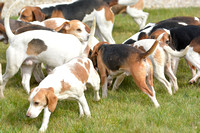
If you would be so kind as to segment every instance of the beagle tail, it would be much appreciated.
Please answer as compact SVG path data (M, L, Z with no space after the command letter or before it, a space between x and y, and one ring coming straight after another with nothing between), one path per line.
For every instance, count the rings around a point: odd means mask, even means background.
M185 55L187 52L189 48L189 44L185 49L180 51L180 52L174 50L170 47L169 46L165 46L163 47L165 51L172 55L173 56L177 57L181 57L185 56Z
M140 58L141 57L143 59L147 57L151 54L153 53L153 52L156 48L159 43L159 42L163 36L164 34L163 32L162 35L161 33L155 41L151 48L146 52L141 54Z
M4 22L6 33L10 41L11 40L12 40L14 36L15 36L11 30L9 22L12 9L15 5L22 1L23 0L16 0L9 8L5 17Z
M90 33L90 34L87 45L83 53L83 56L88 57L88 55L92 45L92 40L94 37L95 31L96 27L95 29L96 25L96 19L94 16L92 27Z
M0 62L0 86L3 82L2 77L2 67Z

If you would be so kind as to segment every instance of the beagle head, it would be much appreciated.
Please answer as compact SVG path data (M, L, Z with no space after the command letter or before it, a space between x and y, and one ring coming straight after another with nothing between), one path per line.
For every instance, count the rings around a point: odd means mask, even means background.
M72 34L78 38L81 42L88 41L90 33L90 29L87 25L82 22L78 20L70 20L72 21L67 21L65 22L60 26L55 29L55 31L66 34Z
M40 22L44 20L45 20L45 15L46 14L42 13L41 8L37 7L34 7L29 6L22 8L18 14L19 18L17 19L25 22L40 21Z
M51 87L47 89L45 88L36 88L32 89L28 100L29 100L30 104L30 105L26 114L26 116L32 118L36 118L44 108L48 106L48 108L50 112L54 112L55 108L56 108L57 102L58 101L57 98L54 93L54 89Z
M94 67L97 67L97 58L99 51L100 46L102 46L104 44L110 44L107 42L99 42L99 43L95 45L92 51L90 56L88 57L92 60Z
M169 45L170 43L170 34L169 30L163 29L158 29L152 33L149 37L150 39L154 39L158 38L159 35L163 33L164 33L163 37L162 38L160 41L162 45Z

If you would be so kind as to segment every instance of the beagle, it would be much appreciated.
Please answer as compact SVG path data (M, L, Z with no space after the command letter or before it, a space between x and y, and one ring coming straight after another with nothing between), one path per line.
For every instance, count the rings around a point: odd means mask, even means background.
M20 10L18 19L26 22L37 21L42 21L48 18L59 17L64 18L70 20L77 19L86 23L92 22L94 16L96 17L97 21L97 36L103 41L107 41L111 43L115 43L115 42L112 36L112 33L114 21L114 15L110 8L110 5L120 4L123 5L127 5L134 4L139 0L76 0L69 3L59 3L46 5L28 6L25 7Z
M149 13L143 11L144 5L144 0L138 0L138 2L136 4L127 6L120 5L116 5L112 6L112 10L115 15L123 13L126 13L130 15L139 26L140 29L142 29L146 26L145 25L148 18Z
M132 75L133 79L138 87L146 94L150 97L156 107L159 107L159 103L157 101L153 85L153 67L151 61L148 57L156 48L160 39L162 38L162 34L154 43L152 47L146 52L144 52L141 50L127 45L117 44L113 44L107 45L103 43L100 43L95 46L93 52L92 50L91 58L94 63L94 66L96 63L100 73L102 89L102 98L108 97L107 96L107 74L109 74L112 78L117 77L116 81L115 82L115 86L119 86L123 79L120 75Z
M7 58L6 71L3 76L3 82L0 87L1 93L0 92L0 97L4 97L3 91L8 80L16 74L20 67L24 77L25 81L29 81L34 67L34 65L28 64L22 64L27 61L28 61L32 62L36 64L38 63L42 63L46 64L51 67L55 67L63 64L67 62L73 58L78 56L82 54L83 50L87 47L87 42L82 43L78 38L71 34L64 34L50 31L42 30L35 30L24 32L20 34L16 35L12 33L9 23L9 19L11 12L12 7L17 4L19 0L14 2L12 6L9 9L4 21L5 27L6 32L9 39L9 44L10 44L7 50L7 54L6 56ZM29 94L30 90L30 83L28 82L29 83L24 83L24 87Z
M186 53L185 58L191 67L193 66L197 69L197 73L195 72L193 73L196 73L193 77L189 82L191 84L195 83L200 76L200 66L199 61L200 63L200 58L199 53L200 53L199 49L200 41L200 28L199 26L189 25L187 26L185 26L176 28L169 30L170 35L169 33L168 39L167 37L166 40L169 40L169 44L163 48L167 51L167 52L173 55L174 50L178 51L179 52L183 50L188 46L189 46L188 52ZM172 65L174 65L175 73L178 66L178 62L179 58L173 59L176 60ZM162 32L167 32L163 30Z
M30 105L26 114L26 116L30 117L31 118L36 118L44 108L44 112L42 125L39 131L42 132L46 131L51 113L54 112L55 109L57 105L57 101L66 99L75 100L78 102L80 114L80 117L84 115L84 114L88 117L92 116L91 115L87 102L85 97L84 92L87 88L86 87L86 83L89 83L94 89L94 100L99 102L100 98L99 94L100 84L100 78L93 65L91 60L87 57L89 52L89 48L91 45L91 41L92 40L88 41L88 45L81 56L74 58L65 64L62 65L57 67L43 80L41 82L38 86L31 90L31 92L29 98ZM93 30L91 34L94 34L94 30Z

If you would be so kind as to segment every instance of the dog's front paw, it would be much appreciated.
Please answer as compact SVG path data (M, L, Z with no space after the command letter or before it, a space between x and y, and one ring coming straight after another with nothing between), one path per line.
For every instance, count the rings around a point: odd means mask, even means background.
M46 131L47 127L48 126L43 126L45 125L41 126L41 128L39 130L40 133L44 133Z

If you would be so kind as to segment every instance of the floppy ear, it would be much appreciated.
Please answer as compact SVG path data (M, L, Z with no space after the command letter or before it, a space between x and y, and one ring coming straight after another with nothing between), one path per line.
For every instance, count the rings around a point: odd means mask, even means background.
M58 99L57 98L55 94L54 95L54 90L51 86L50 88L48 88L46 96L47 98L48 104L48 108L50 112L54 112L55 109L57 104Z
M59 32L63 32L62 33L67 31L68 29L69 31L70 26L70 22L66 22L68 21L65 22L60 26L56 28L55 27L55 31ZM60 31L63 30L65 31Z
M4 2L0 2L0 19L1 17L2 11L4 6Z
M40 22L44 20L45 20L45 14L41 12L41 9L39 8L35 8L37 9L33 10L33 15L34 13L35 19L36 21L40 21Z

